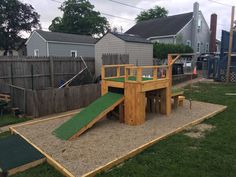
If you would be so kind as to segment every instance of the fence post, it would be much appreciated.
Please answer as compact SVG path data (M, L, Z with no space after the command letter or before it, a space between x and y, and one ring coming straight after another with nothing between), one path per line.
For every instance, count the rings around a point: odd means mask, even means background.
M11 68L10 66L11 72L10 70L11 74L11 85L15 85L13 83L13 66L11 62Z
M34 73L34 69L32 64L31 66L31 89L34 90L34 74L33 76Z
M54 88L54 64L53 59L54 58L50 57L50 75L51 87Z

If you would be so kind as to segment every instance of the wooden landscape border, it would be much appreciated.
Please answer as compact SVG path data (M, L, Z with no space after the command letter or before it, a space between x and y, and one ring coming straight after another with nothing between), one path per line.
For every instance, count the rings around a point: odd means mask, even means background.
M97 173L108 170L114 166L119 164L143 151L149 147L162 140L168 137L184 130L187 128L191 127L202 122L207 119L211 118L217 114L222 112L226 110L227 106L223 106L222 108L218 110L208 114L198 119L184 125L183 126L176 129L167 134L157 138L135 149L131 151L125 155L117 158L115 160L111 161L106 164L95 169L81 176L84 177L92 177L96 175ZM46 157L46 161L60 172L67 177L75 177L70 171L65 168L59 163L41 149L35 145L27 138L19 133L15 128L21 126L35 124L40 122L47 121L55 119L64 117L70 115L60 115L62 116L57 116L50 118L42 120L21 124L17 126L11 127L10 126L10 130L12 134L17 134L27 141L30 144L43 154Z

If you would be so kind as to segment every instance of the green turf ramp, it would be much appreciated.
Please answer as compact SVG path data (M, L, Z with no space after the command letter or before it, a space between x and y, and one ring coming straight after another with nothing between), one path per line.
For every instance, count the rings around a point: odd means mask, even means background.
M120 94L108 92L108 93L102 96L96 100L80 112L64 123L56 129L54 130L53 134L54 134L59 138L65 140L67 140L79 131L79 130L87 125L93 120L101 113L105 110L107 109L121 99L123 96L124 95Z

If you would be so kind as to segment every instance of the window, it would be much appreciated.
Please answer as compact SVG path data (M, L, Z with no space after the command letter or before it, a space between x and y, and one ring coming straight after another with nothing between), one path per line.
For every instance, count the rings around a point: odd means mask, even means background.
M200 53L200 42L198 42L197 45L197 53Z
M76 56L77 58L77 51L75 50L71 50L70 53L71 55L70 56L75 58Z
M39 57L39 49L35 49L34 52L34 57Z
M186 43L187 46L191 47L191 41L189 40L187 40Z
M205 50L206 53L210 52L209 51L209 43L206 43Z
M199 14L198 25L198 32L200 32L202 28L202 23L201 16Z
M13 56L13 51L11 49L9 52L9 56Z

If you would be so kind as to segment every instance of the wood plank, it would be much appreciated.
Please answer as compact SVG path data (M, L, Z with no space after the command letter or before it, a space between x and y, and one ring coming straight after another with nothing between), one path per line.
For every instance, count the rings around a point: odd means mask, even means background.
M44 159L40 159L30 163L20 166L19 167L8 170L8 176L14 175L14 174L25 171L26 170L37 166L45 162L46 160L46 158L42 158Z

